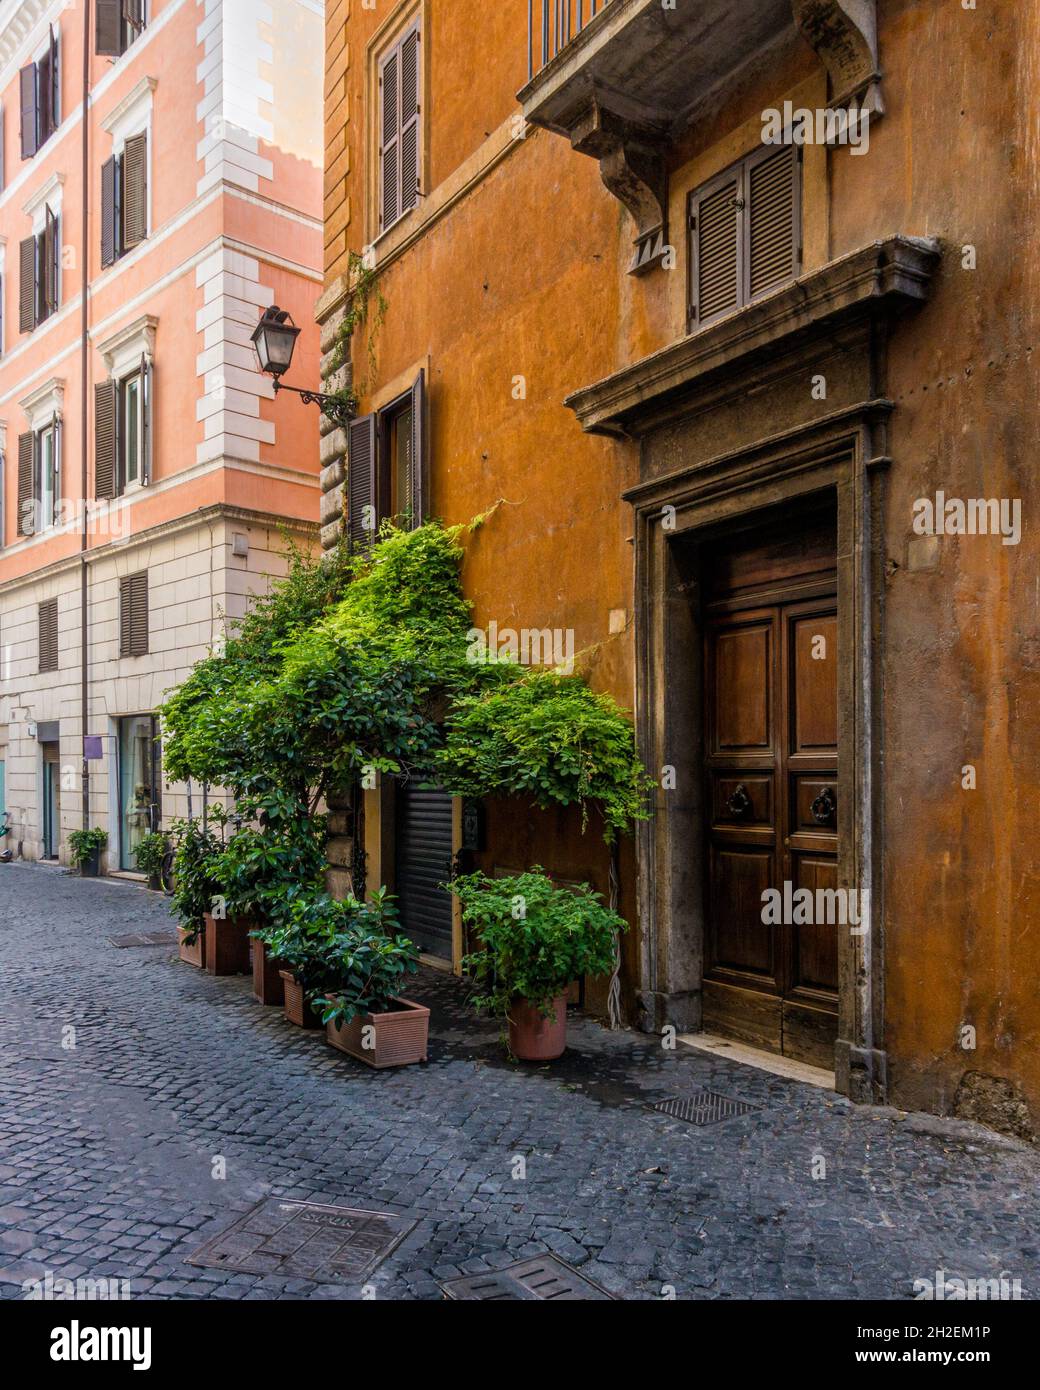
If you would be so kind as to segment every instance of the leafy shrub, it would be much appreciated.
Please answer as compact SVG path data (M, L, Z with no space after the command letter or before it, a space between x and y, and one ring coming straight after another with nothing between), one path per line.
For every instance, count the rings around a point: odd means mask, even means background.
M172 822L171 833L175 845L173 906L190 943L195 941L204 924L204 915L212 911L214 902L222 891L217 872L224 846L222 836L217 834L211 821L205 825L199 820L180 820ZM222 825L222 818L218 809L214 817L217 825Z
M449 885L461 902L463 918L480 947L463 959L462 966L481 992L472 1000L478 1008L505 1017L514 998L524 999L549 1016L553 1001L582 975L603 975L614 968L618 936L628 926L623 918L603 905L599 896L585 883L572 889L557 887L538 865L524 874L493 879L480 872L456 878Z
M633 820L648 816L649 789L653 784L635 754L632 726L610 696L592 691L582 678L534 668L479 694L461 697L448 716L446 746L439 762L441 781L460 795L528 794L539 807L580 804L586 828L589 802L595 803L602 815L608 843Z
M144 836L133 851L138 869L152 878L159 877L168 847L165 835L159 832L151 832Z
M376 891L368 902L362 903L352 898L340 902L325 896L308 904L300 904L293 915L305 937L313 933L319 943L313 956L305 956L303 968L316 983L310 988L311 1002L321 1014L323 1022L344 1025L359 1016L386 1012L402 985L405 976L418 970L419 952L414 943L398 932L398 915L385 887Z
M266 941L273 925L285 918L298 900L315 897L321 890L321 880L326 863L327 817L301 814L299 803L289 795L275 791L239 802L237 813L251 822L229 838L212 868L230 915L257 917L260 926L252 934Z
M77 830L70 833L69 838L70 855L75 866L81 868L92 859L95 852L99 853L104 850L108 842L108 836L106 832L98 827L88 830Z

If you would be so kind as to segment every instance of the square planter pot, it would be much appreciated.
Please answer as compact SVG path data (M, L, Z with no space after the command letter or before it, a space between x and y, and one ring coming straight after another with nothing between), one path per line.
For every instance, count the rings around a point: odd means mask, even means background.
M284 1002L284 987L277 962L268 952L263 942L253 938L251 942L253 986L254 995L261 1004L281 1006Z
M426 1061L430 1010L404 998L396 998L391 1001L394 1011L381 1014L360 1016L344 1027L329 1022L326 1028L326 1038L330 1045L375 1068L384 1068ZM368 1027L372 1029L369 1048L363 1045Z
M95 849L88 858L80 866L80 875L83 877L96 877L100 876L100 870L101 850Z
M200 931L192 944L188 944L186 939L189 934L184 928L179 928L180 939L179 950L179 956L182 961L199 968L204 966L204 953L205 931Z
M205 964L207 972L218 976L247 973L250 969L249 950L249 932L253 924L246 918L215 919L208 912L205 916Z
M294 978L290 971L279 971L284 993L284 1013L287 1020L296 1026L306 1028L322 1028L320 1016L313 1011L307 1002L303 988Z

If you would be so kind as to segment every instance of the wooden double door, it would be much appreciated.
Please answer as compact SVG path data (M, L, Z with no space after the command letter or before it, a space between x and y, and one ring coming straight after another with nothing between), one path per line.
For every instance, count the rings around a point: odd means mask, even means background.
M795 536L780 534L746 547L716 551L705 587L705 763L707 816L704 993L704 1029L801 1061L832 1069L837 1028L839 926L815 891L837 888L838 796L837 592L833 528L825 523ZM811 890L813 907L807 912L801 889Z

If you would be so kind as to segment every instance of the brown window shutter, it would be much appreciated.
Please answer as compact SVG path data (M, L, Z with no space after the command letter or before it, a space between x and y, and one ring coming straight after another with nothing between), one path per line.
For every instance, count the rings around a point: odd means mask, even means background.
M21 156L23 160L33 157L38 148L37 107L37 69L33 62L20 70Z
M426 483L428 473L425 456L425 422L426 406L425 373L422 368L411 390L411 441L410 456L411 472L410 499L413 530L421 525L426 518Z
M49 95L49 133L53 133L58 128L61 109L61 68L59 38L59 31L52 26L50 30L50 44L48 72L50 86Z
M792 279L798 274L800 202L798 195L799 169L798 151L793 145L776 149L768 147L748 159L746 181L747 268L746 297L748 301Z
M37 246L36 239L33 235L20 243L19 325L22 333L32 332L36 325L36 311L37 293L36 289L37 261Z
M19 435L18 448L18 506L17 533L21 536L28 536L34 534L35 472L35 436L31 431Z
M45 228L43 238L43 313L41 317L48 317L56 312L58 305L58 288L60 272L60 240L57 219L48 207L45 213Z
M400 63L401 67L400 159L401 177L401 196L400 209L402 214L416 206L418 199L420 125L419 120L419 84L420 30L416 27L402 39Z
M690 327L696 328L737 307L743 278L739 230L741 225L740 212L741 183L739 171L731 171L705 185L692 199L690 225L691 246L690 251Z
M38 638L39 672L50 672L59 670L58 623L57 598L40 603L38 610Z
M137 245L147 237L147 135L142 133L126 139L122 162L122 199L123 229L122 250L126 251Z
M153 443L152 410L154 383L154 364L149 361L146 355L142 354L141 365L143 434L142 438L140 479L143 485L151 483L153 463L152 456Z
M129 657L147 654L149 644L148 575L146 571L120 579L120 657Z
M121 42L122 30L122 12L123 0L95 0L96 8L95 53L100 56L119 57L123 51Z
M117 405L117 387L113 379L95 383L95 471L95 497L100 500L110 500L117 495L116 423Z
M375 535L374 523L378 520L376 512L376 416L372 414L352 420L348 432L347 485L348 517L347 525L351 550L365 550L370 547Z
M114 263L116 256L117 188L119 169L119 161L113 155L102 165L101 180L101 262L103 267L107 267Z
M395 47L383 62L380 74L381 131L380 146L381 191L380 208L380 226L385 230L398 220L400 212L399 84L400 47Z

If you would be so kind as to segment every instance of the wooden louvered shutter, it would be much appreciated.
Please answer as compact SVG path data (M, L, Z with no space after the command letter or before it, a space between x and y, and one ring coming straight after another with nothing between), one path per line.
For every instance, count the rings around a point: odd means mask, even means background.
M21 536L29 536L35 533L35 434L30 431L19 435L18 448L18 504L17 533Z
M50 89L49 94L49 134L57 129L60 123L61 105L61 74L59 36L59 31L52 27L50 31L49 76Z
M351 550L367 550L372 544L378 523L376 489L376 416L372 414L351 421L348 432L347 483L348 520L347 525Z
M419 97L420 33L417 25L402 41L400 61L401 76L400 85L400 210L402 214L416 206L418 199L420 144L420 108Z
M800 248L800 209L799 186L800 152L792 145L776 149L767 147L750 158L747 163L745 220L747 253L745 290L747 302L797 277L799 270Z
M43 301L41 318L45 318L56 312L58 300L59 250L58 224L57 219L48 207L45 212L45 227L43 239Z
M147 237L147 134L141 133L127 139L122 159L122 211L123 233L121 250L126 251L137 245Z
M37 281L37 241L34 235L20 242L19 326L22 333L32 332L36 325Z
M119 57L122 51L121 37L122 33L122 0L96 0L96 20L95 53L100 56Z
M410 487L410 505L413 530L421 525L426 516L426 497L425 422L426 406L425 373L422 369L412 388L411 394Z
M36 153L38 145L37 110L37 71L35 63L31 63L20 70L21 156L23 160L30 158Z
M146 571L120 579L120 655L124 657L147 655L149 642L148 623L148 575Z
M400 153L399 130L399 84L400 50L396 46L383 62L380 74L380 163L381 179L380 224L382 231L388 228L400 217Z
M115 261L117 253L116 246L117 207L118 203L117 190L119 171L119 161L113 155L102 165L101 184L101 262L103 267L108 267Z
M733 170L709 182L692 198L690 221L690 328L695 329L738 306L743 279L741 249L741 180L739 170Z
M57 599L52 599L38 604L38 668L41 673L59 670L58 624Z
M117 494L116 420L117 406L117 386L113 380L95 383L95 488L95 497L100 500L112 500Z
M142 433L140 467L140 480L143 486L151 483L152 471L152 454L153 440L152 417L152 405L154 378L154 366L148 359L146 355L142 354L141 364L142 420Z
M53 423L53 442L54 496L55 520L59 518L60 512L58 504L62 497L63 433L63 422L61 416L55 416Z

